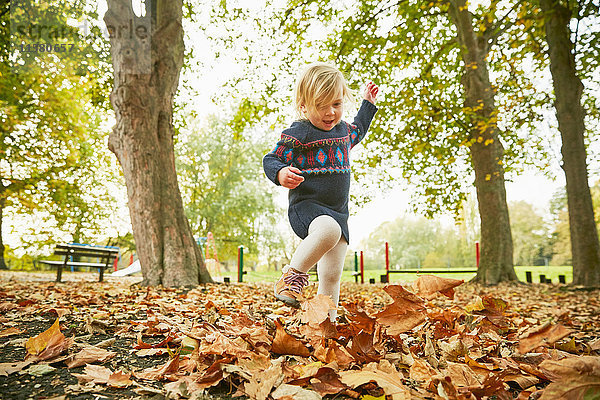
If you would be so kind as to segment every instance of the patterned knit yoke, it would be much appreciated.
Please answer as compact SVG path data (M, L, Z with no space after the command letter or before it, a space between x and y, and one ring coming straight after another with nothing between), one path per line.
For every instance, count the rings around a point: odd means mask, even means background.
M364 100L352 124L342 121L329 131L320 130L306 120L297 121L282 133L279 141L273 150L263 158L263 165L266 176L278 186L277 174L283 167L292 166L298 168L305 179L297 188L290 190L288 214L293 230L299 237L304 238L308 233L308 227L313 219L321 215L330 215L340 224L344 237L349 240L347 224L351 166L349 154L351 149L363 139L377 109L373 104Z

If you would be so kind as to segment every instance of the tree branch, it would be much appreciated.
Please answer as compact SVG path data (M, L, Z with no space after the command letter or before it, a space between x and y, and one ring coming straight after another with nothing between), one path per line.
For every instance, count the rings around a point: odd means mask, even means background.
M488 48L495 44L499 36L503 34L508 29L514 25L514 22L508 19L510 14L515 11L516 7L521 4L517 1L513 6L502 18L498 19L497 23L492 26L490 30L486 30L486 33L484 36L488 44ZM504 22L509 21L508 24ZM487 34L489 31L489 37Z
M426 67L423 70L423 71L422 75L426 75L430 72L434 65L437 61L438 57L442 54L450 47L453 45L457 44L457 39L455 38L453 39L448 41L441 46L440 47Z

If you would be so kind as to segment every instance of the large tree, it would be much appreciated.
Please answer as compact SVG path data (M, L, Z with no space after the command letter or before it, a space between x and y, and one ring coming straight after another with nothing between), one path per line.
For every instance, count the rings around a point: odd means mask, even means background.
M143 284L173 286L194 285L212 280L205 266L184 211L175 168L173 116L173 99L177 90L184 54L182 19L182 0L153 0L145 2L145 15L136 16L131 6L131 1L121 0L109 0L104 20L109 32L114 72L114 84L111 100L116 116L116 124L109 138L109 147L116 155L123 169L127 188L132 226L144 278Z
M554 87L556 115L562 139L562 167L565 172L573 269L573 284L594 286L600 284L600 244L594 217L594 212L588 180L587 159L585 140L585 111L582 103L583 85L578 73L570 25L574 11L569 3L557 0L540 0L540 5L544 15L545 36L547 41L550 66ZM591 2L578 2L577 7L588 5L580 13L596 12L597 19L598 7ZM596 53L598 49L590 49Z

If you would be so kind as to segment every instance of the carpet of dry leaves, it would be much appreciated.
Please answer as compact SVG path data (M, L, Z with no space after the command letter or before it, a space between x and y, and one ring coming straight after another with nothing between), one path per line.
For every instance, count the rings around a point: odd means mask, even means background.
M382 286L343 283L338 323L332 324L326 316L332 301L316 292L316 283L306 290L301 310L292 309L273 300L271 284L212 284L189 289L144 288L132 284L135 280L109 278L107 283L93 282L94 274L59 284L28 274L0 273L0 393L3 399L220 399L236 397L255 399L408 399L600 399L600 291L552 285L505 285L487 287L426 275L411 284Z

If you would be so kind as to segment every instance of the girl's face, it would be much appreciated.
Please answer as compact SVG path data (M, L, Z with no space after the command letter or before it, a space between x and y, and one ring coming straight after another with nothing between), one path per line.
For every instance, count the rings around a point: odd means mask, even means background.
M309 108L303 105L301 108L306 118L317 128L325 131L329 131L335 127L341 120L343 113L343 99L340 97L319 105L314 108Z

